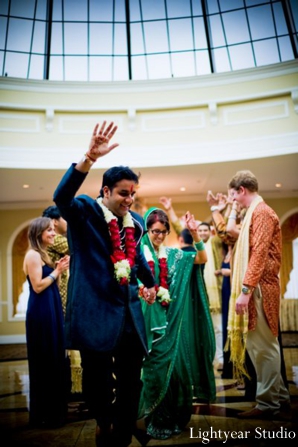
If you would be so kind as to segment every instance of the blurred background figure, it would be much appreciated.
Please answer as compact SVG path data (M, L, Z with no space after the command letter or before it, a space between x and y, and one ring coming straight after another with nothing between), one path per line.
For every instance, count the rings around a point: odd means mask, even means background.
M50 257L53 262L54 263L59 260L67 254L69 254L69 248L67 238L67 221L62 217L58 208L55 204L45 209L42 214L45 217L52 219L56 234L52 245L48 246L47 250ZM67 367L69 372L68 389L69 398L72 400L72 394L76 395L82 393L82 372L80 351L74 350L68 350ZM59 283L59 290L61 298L64 317L65 317L67 298L67 289L69 273L69 270L62 272ZM80 407L84 408L84 404Z

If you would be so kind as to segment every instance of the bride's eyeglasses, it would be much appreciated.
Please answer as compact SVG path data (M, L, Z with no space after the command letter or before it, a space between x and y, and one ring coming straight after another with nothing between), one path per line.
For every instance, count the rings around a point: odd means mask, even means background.
M156 236L161 234L163 235L167 235L171 232L167 230L163 230L153 229L154 230L150 230L152 234L156 235Z

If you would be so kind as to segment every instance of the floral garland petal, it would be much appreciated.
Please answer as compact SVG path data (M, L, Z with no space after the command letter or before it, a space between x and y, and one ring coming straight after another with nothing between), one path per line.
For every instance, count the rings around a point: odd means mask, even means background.
M171 300L170 295L168 288L168 274L167 259L167 255L165 247L161 245L158 252L159 267L160 271L159 280L160 284L155 286L157 292L156 294L159 299L160 304L164 307L168 306ZM155 265L153 257L151 252L148 246L144 244L144 255L151 270L154 278L155 276Z
M130 280L131 270L135 263L136 251L136 243L134 238L135 228L131 214L128 211L123 218L123 226L125 229L125 253L121 247L121 240L119 228L118 219L103 203L102 198L98 198L97 201L103 212L105 220L108 226L112 244L113 252L111 255L111 259L114 265L114 273L117 280L120 285L128 285Z

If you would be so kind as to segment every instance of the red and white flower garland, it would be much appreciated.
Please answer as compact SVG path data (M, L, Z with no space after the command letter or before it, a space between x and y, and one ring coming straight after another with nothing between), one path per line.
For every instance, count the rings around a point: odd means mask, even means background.
M155 286L156 288L156 294L159 299L158 301L160 302L162 306L167 307L171 300L167 281L168 277L167 256L165 246L161 245L158 250L159 270L160 268L159 280L160 284ZM153 275L155 278L155 263L153 257L149 248L147 245L144 245L144 255L147 261Z
M113 252L111 256L111 259L114 265L115 276L120 285L129 285L131 270L135 263L136 249L136 242L134 238L135 230L135 226L132 218L129 212L123 217L123 225L125 232L125 252L122 250L121 245L120 230L117 222L117 218L102 202L102 198L98 198L97 202L102 209L106 223L107 222L111 238L113 248Z

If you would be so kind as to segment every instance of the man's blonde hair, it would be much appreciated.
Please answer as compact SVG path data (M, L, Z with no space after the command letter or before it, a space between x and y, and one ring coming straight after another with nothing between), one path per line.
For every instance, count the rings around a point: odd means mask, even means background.
M247 170L243 170L239 171L233 176L228 185L228 189L235 189L237 192L241 186L247 189L251 192L257 192L258 190L258 182L255 176L251 171Z

